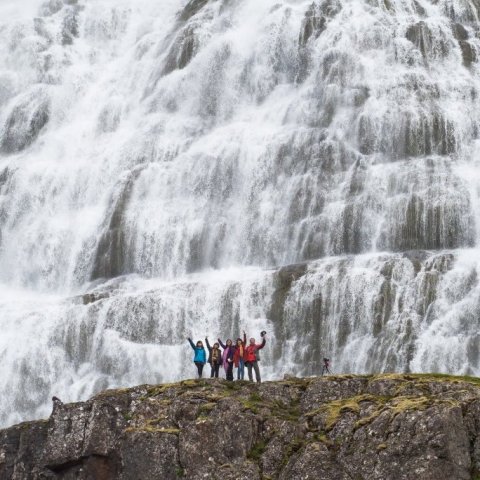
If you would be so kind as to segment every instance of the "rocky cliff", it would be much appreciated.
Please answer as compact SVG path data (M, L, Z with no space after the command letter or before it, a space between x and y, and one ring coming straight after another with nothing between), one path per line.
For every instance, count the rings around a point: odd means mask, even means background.
M343 376L299 379L293 378L258 385L245 382L228 383L222 380L188 380L180 383L106 391L85 402L55 405L49 420L23 423L0 432L0 479L133 479L137 480L168 479L322 479L327 480L476 479L480 473L480 381L476 379L428 375L381 375L377 376Z

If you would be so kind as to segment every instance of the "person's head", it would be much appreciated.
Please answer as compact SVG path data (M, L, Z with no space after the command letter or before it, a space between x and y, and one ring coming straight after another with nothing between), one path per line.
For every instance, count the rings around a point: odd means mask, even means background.
M219 348L219 344L218 343L214 343L213 348L218 349Z
M203 347L203 345L202 341L198 340L200 341L197 341L196 346L199 347Z
M231 339L227 339L226 344L227 346L231 346L232 345L232 341Z
M250 341L250 345L255 345L255 338L250 338L249 343Z
M242 340L241 338L237 338L236 342L237 346L241 346L242 344Z

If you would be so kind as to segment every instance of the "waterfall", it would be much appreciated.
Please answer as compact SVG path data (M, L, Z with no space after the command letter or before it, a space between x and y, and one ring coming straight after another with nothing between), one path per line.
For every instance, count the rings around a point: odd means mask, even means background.
M258 339L260 330L268 330L268 341L261 361L264 378L320 374L323 356L329 356L334 372L445 372L480 375L480 69L480 10L473 0L145 0L3 0L0 11L0 425L48 415L52 394L66 401L83 400L101 389L193 377L192 354L185 337L236 338L243 329Z

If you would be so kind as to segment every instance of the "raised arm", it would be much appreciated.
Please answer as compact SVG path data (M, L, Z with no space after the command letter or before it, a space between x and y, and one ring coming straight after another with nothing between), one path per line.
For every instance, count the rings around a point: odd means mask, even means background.
M256 345L257 349L261 349L264 348L265 344L266 344L266 340L265 337L263 337L262 342L260 345Z
M208 337L205 337L205 341L207 348L209 351L209 352L211 351L211 347L208 340Z
M247 344L247 336L245 331L243 331L243 341L245 347Z
M224 345L220 338L218 338L218 342L223 349L227 348L226 347L225 343Z
M193 350L194 349L195 351L195 345L192 340L192 339L188 337L188 340Z

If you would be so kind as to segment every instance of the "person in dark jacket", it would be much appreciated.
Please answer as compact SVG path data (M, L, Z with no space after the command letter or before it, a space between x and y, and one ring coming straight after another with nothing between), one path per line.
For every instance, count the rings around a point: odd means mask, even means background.
M206 352L202 342L197 340L196 346L190 338L187 338L190 344L195 353L194 354L193 362L194 362L197 368L198 374L198 378L202 378L203 368L206 362Z
M207 348L209 352L208 361L211 367L211 378L218 378L219 374L219 369L222 364L222 353L219 347L219 343L214 343L213 347L210 346L208 339L206 336L205 340Z
M252 368L255 372L256 382L259 383L261 382L260 370L258 365L257 352L265 346L266 342L265 336L267 332L262 332L262 344L256 344L255 338L250 338L249 344L245 350L245 365L247 366L248 372L249 381L253 381Z
M224 349L222 358L223 360L223 364L226 374L226 379L233 382L233 367L235 348L231 339L227 339L226 344L225 344L218 338L219 345Z
M234 365L237 369L237 380L243 380L244 378L245 351L246 347L246 334L243 330L243 341L241 338L237 338L235 347L234 358Z

